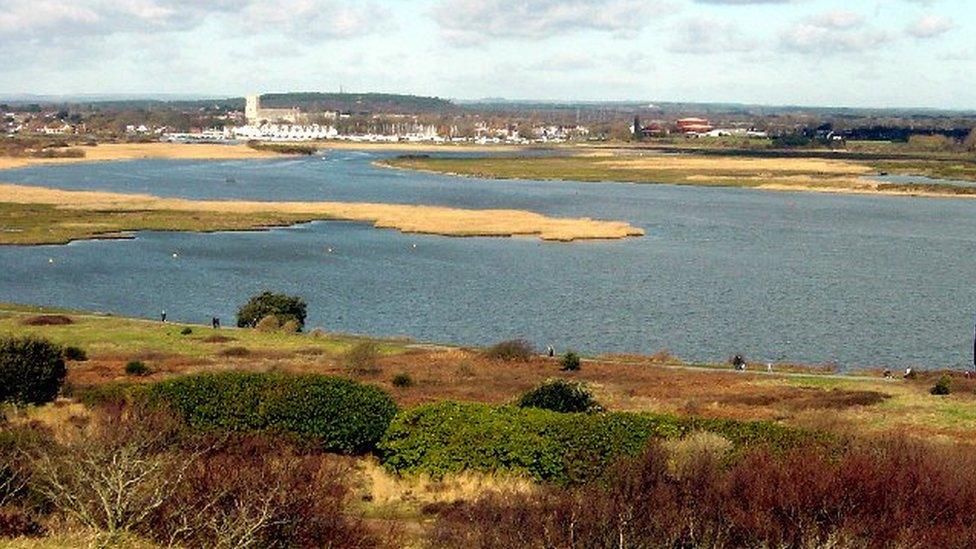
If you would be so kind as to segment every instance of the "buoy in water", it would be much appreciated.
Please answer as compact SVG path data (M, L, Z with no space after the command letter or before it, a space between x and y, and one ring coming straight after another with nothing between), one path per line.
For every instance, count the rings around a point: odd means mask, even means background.
M172 256L173 258L177 258L178 256L178 254L177 253L173 253Z
M53 258L49 258L48 261L49 264L53 264L54 263L54 259Z

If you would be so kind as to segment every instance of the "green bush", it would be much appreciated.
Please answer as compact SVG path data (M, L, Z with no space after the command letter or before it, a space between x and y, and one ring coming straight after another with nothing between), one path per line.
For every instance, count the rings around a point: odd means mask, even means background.
M585 384L561 379L551 379L522 395L518 402L518 406L524 408L537 408L564 413L596 412L602 411L602 407L598 404Z
M563 355L560 361L561 369L564 371L578 371L581 367L581 359L575 352L569 351Z
M261 320L268 316L276 317L279 326L291 320L297 321L299 330L304 327L307 311L307 305L301 298L273 292L265 292L253 297L237 311L237 327L256 327Z
M181 336L182 335L188 335L192 334L192 328L188 327L183 327L180 331Z
M88 359L87 354L84 349L76 346L68 346L63 349L64 359L71 361L87 361Z
M46 340L32 337L0 339L0 401L4 402L8 401L23 404L42 404L53 401L58 394L66 376L66 367L62 348Z
M377 388L346 379L317 375L294 375L271 373L224 372L192 375L161 382L150 388L150 399L167 405L182 417L191 427L203 430L242 432L270 431L292 436L327 450L348 453L361 453L370 451L386 430L397 410L395 403L387 393Z
M406 410L397 415L378 447L378 453L385 467L396 473L423 473L436 477L468 470L525 474L535 479L563 484L574 484L600 478L608 466L621 457L639 454L651 438L676 439L701 430L720 434L738 447L767 445L775 449L791 448L803 441L816 440L825 436L782 426L769 422L742 422L635 413L565 414L538 409L507 406L495 407L483 404L442 402Z
M524 362L529 361L534 353L534 350L530 343L522 339L514 339L501 342L494 345L484 351L484 356L489 359L501 360L513 362Z
M392 380L393 387L401 388L410 387L414 385L412 378L407 374L403 373L399 373L394 376Z
M943 374L937 381L935 385L931 388L930 393L933 395L941 395L939 396L949 395L951 392L951 378L947 375Z
M129 375L136 376L145 376L151 374L151 369L147 365L140 361L136 360L127 363L125 367L125 373Z

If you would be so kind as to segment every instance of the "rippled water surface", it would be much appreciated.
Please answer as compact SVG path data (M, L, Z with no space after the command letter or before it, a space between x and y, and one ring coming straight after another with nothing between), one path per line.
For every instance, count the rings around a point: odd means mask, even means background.
M535 210L548 214L625 220L645 229L647 237L620 241L562 244L526 239L455 238L409 235L348 222L319 222L273 231L203 234L146 232L129 241L85 241L64 246L0 247L0 300L66 306L151 317L165 308L170 318L204 323L216 314L229 322L242 299L264 288L300 294L309 301L309 324L331 330L384 335L405 335L423 340L480 345L511 337L587 352L650 352L665 348L689 360L723 360L737 351L754 360L839 363L842 367L919 364L929 367L962 367L971 363L976 264L976 201L761 192L756 190L621 184L464 179L378 168L370 163L384 153L333 152L321 157L260 161L133 161L38 167L0 172L0 180L68 189L94 189L196 198L371 201Z

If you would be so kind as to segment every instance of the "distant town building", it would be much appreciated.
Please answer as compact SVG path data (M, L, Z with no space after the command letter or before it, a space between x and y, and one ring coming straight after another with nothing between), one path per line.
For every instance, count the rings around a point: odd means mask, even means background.
M706 134L714 129L709 120L702 118L689 117L677 120L676 124L678 132L684 134Z

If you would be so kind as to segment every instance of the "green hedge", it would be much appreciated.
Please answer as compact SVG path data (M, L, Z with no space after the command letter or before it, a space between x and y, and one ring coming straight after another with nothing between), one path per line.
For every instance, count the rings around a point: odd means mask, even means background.
M149 390L149 399L167 404L191 426L197 429L240 432L271 431L292 436L314 444L325 450L347 453L361 453L371 451L383 435L398 410L391 397L380 389L346 379L316 375L229 372L186 376L156 384Z
M817 435L767 422L742 422L641 413L564 414L538 409L526 409L509 406L495 407L482 404L443 402L406 410L397 415L378 447L379 456L386 467L395 473L425 473L437 478L449 473L471 470L488 472L505 471L529 475L535 479L564 484L574 484L599 478L610 464L621 457L641 453L650 438L678 438L696 431L712 431L725 437L738 446L768 444L776 448L786 448Z

